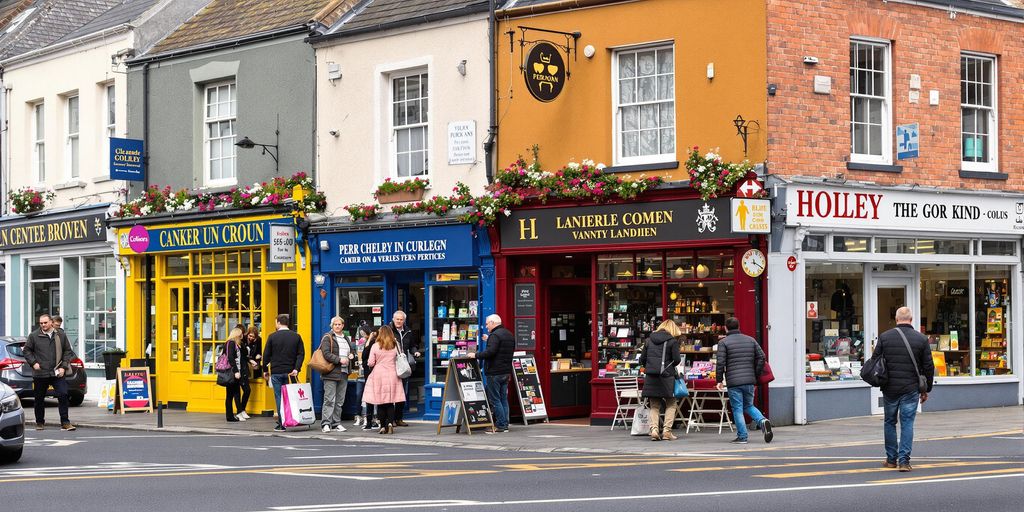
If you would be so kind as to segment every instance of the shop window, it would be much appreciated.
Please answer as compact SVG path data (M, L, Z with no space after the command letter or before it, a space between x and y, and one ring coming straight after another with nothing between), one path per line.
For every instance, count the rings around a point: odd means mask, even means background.
M996 84L996 59L992 56L962 54L960 65L961 105L961 131L962 169L972 171L997 171L996 163L998 138Z
M621 284L607 283L599 286L598 351L598 377L629 376L642 376L639 366L639 351L647 337L660 323L662 316L662 284Z
M451 357L460 357L476 351L480 340L480 325L478 289L476 285L455 284L429 285L430 315L429 329L431 368L433 373L430 377L430 383L444 383Z
M806 376L809 380L820 381L858 380L864 354L864 310L863 281L864 267L860 264L836 264L828 262L809 262L806 267L805 301L806 367Z
M669 252L666 257L666 267L668 270L667 278L672 279L694 279L694 257L692 252L678 253Z
M214 362L226 341L230 330L236 326L261 326L262 291L260 279L224 279L222 280L194 281L191 286L191 307L185 313L192 323L192 334L186 338L192 341L191 354L186 356L185 361L191 360L193 374L212 375Z
M834 235L832 247L833 252L867 252L868 250L870 238L864 237L855 237Z
M697 264L695 272L695 276L699 279L733 278L734 272L734 263L735 259L730 251L726 250L720 250L722 251L700 252L697 257Z
M852 40L850 44L850 53L851 161L858 162L886 164L891 163L891 120L890 107L891 97L889 72L890 46L887 42Z
M928 337L932 350L937 376L945 376L970 375L970 304L969 265L922 265L920 269L920 325L924 334Z
M981 243L981 254L988 256L1016 256L1016 250L1017 242L1013 241L997 241L983 240Z
M637 273L636 277L639 279L656 280L660 280L664 278L662 257L664 253L640 253L636 255L636 269Z
M187 276L189 273L190 255L180 255L182 256L172 255L168 255L165 260L165 275L170 276Z
M1011 290L1009 283L1012 274L1008 265L977 265L975 273L975 341L974 345L975 373L979 375L1002 375L1011 373L1010 344L1011 337L1009 320L1011 316Z
M970 254L970 240L932 240L920 239L916 241L916 250L918 254L937 254L966 255Z
M810 252L823 252L826 248L826 235L807 235L803 240L801 247L803 251Z
M382 284L377 286L355 287L344 287L336 290L336 311L345 321L346 330L353 335L358 327L363 324L373 327L378 327L384 324L383 311L384 293Z
M875 238L875 251L879 253L892 254L914 254L916 242L911 238Z
M636 278L633 258L633 254L612 254L608 255L598 255L598 279L603 281L626 280L631 280Z
M676 322L684 334L689 335L690 345L698 345L697 351L701 346L710 350L717 338L712 335L725 333L724 320L730 316L735 316L733 288L733 282L720 282L678 283L669 283L668 288L667 316Z
M84 257L85 273L83 279L85 290L85 305L83 313L84 325L83 347L79 350L84 363L101 363L103 350L116 348L117 344L116 320L117 290L115 262L113 256Z

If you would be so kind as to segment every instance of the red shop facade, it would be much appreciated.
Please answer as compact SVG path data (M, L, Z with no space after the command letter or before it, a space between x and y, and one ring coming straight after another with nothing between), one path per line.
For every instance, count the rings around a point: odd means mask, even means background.
M765 250L763 237L732 233L730 198L700 199L690 189L657 190L643 196L643 202L527 204L500 218L492 241L496 279L496 305L505 325L516 335L517 349L534 354L549 417L590 417L592 424L610 424L616 407L612 378L620 376L644 376L637 360L642 341L665 319L674 319L684 333L681 349L685 367L693 375L707 378L708 363L715 361L712 349L724 332L724 318L736 315L744 332L756 338L767 352L767 344L756 328L767 317L763 282L763 260L748 257L746 271L743 256L752 249ZM518 406L511 403L514 416Z

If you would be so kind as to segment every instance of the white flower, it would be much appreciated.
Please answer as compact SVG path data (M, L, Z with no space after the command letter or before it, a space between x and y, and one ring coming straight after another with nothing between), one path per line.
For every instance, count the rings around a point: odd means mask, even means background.
M579 169L580 165L579 163L573 162L569 162L566 166L570 169L575 170Z
M251 204L255 206L260 204L261 200L262 200L260 196L256 195L252 195L254 196L251 196Z
M584 159L582 163L582 164L587 166L592 167L595 165L594 161L589 159Z
M508 209L504 209L503 212L506 217L511 215L512 212Z
M596 166L596 167L598 170L602 170L606 168L606 165L602 163L598 163Z

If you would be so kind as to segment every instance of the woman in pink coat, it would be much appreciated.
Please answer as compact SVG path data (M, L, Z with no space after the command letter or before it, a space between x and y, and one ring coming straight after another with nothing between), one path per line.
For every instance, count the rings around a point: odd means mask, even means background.
M376 405L380 427L379 434L393 434L393 424L395 416L395 403L404 403L406 399L401 379L397 376L396 359L399 354L394 333L387 325L379 329L376 339L376 343L372 346L368 361L368 365L374 369L366 380L363 397L363 402Z

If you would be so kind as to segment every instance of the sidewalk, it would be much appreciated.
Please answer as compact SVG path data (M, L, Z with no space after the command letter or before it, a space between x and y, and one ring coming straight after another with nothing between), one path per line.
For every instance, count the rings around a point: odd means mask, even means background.
M878 444L882 443L882 416L875 416L823 421L801 426L774 427L775 440L767 445L762 442L759 431L751 431L749 445L733 445L728 442L736 436L726 428L720 435L715 428L686 434L676 430L679 440L670 442L653 442L646 436L630 436L621 426L612 431L607 427L590 426L577 421L510 425L510 432L490 435L477 431L472 435L456 434L453 428L446 428L437 436L437 422L410 421L410 427L399 427L394 435L381 435L352 426L350 420L345 423L348 432L321 433L318 423L308 429L296 428L284 433L273 432L274 420L266 417L253 418L246 422L226 423L222 414L192 413L164 410L164 428L156 429L157 413L134 413L114 415L89 403L71 410L71 420L80 427L216 434L343 440L348 442L391 443L511 451L562 452L596 454L666 454L689 455L701 453L749 452L803 448ZM919 413L915 425L915 441L940 438L968 437L996 433L1024 433L1024 406Z

